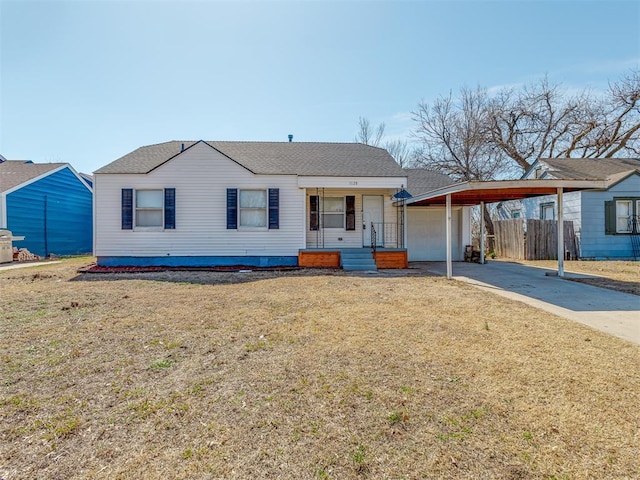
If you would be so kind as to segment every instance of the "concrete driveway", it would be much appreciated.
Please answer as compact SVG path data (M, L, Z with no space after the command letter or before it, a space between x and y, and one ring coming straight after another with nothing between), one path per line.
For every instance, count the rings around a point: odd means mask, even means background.
M520 301L565 318L575 321L634 343L640 344L640 296L614 291L564 279L556 276L547 276L546 272L555 272L551 270L501 261L491 261L484 265L460 262L454 262L453 267L454 279L472 284L480 288L508 298ZM423 265L427 271L440 275L446 276L446 262L428 262ZM565 272L566 278L589 276Z

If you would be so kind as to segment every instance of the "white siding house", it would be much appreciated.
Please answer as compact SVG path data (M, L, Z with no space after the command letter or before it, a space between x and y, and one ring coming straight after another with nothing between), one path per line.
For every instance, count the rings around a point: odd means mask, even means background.
M194 145L175 158L144 174L95 174L96 225L95 254L103 264L120 263L131 263L135 257L138 264L184 264L187 256L190 264L206 264L214 260L207 257L295 257L304 241L302 218L304 191L298 188L296 175L256 175L202 142ZM227 192L228 188L266 193L269 188L279 188L279 224L277 229L270 229L266 226L244 226L234 229L227 229ZM175 228L166 228L161 224L154 226L139 225L144 209L138 207L135 198L142 192L160 191L166 188L175 188ZM134 193L134 224L132 229L122 229L122 189L132 189Z
M94 172L95 208L94 252L100 266L209 266L232 265L255 266L298 265L302 253L324 259L323 252L331 251L345 259L356 251L373 250L376 264L406 266L407 256L413 260L445 260L445 208L407 209L393 196L409 186L412 195L450 184L450 178L434 172L402 170L385 150L357 143L242 142L173 141L139 148ZM469 208L457 208L454 213L454 259L462 259L465 244L470 243Z

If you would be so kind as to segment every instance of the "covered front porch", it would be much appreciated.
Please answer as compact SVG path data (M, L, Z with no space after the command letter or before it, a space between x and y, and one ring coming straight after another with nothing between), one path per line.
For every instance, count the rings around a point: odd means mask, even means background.
M299 186L305 189L305 248L299 250L298 265L302 267L329 268L342 268L346 270L374 270L378 268L406 268L408 264L406 245L405 218L405 211L394 204L394 195L405 188L407 181L406 177L300 177Z
M404 211L393 204L393 196L399 189L381 188L348 189L342 188L306 188L306 207L305 244L308 249L387 248L405 248Z

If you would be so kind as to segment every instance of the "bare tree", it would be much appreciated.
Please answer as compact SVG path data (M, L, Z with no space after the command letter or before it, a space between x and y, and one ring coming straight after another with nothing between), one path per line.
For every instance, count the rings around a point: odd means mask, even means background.
M617 82L610 84L607 93L599 95L587 90L571 95L558 85L551 84L546 77L535 83L521 89L504 89L492 98L482 87L472 90L463 88L455 98L452 94L438 98L432 104L420 103L413 115L416 124L414 135L421 144L418 163L444 173L459 181L510 178L518 177L538 158L568 157L599 158L640 155L640 72L632 71ZM493 233L493 226L488 212L485 208L484 215L489 233Z
M397 140L389 140L384 142L384 147L400 166L400 167L405 168L412 166L414 163L415 154L414 150L409 147L407 140L395 139Z
M605 95L597 95L587 90L570 96L558 85L550 84L547 77L518 91L511 89L502 90L491 102L488 111L488 126L490 142L526 171L537 158L571 157L584 158L602 158L618 156L637 156L640 152L640 73L633 70L620 80L611 84Z
M386 125L382 122L374 129L367 118L359 117L359 129L354 141L376 147L380 146L389 152L389 153L403 169L414 164L416 155L415 149L411 148L407 141L399 139L393 140L386 140L383 144L382 142L385 133Z
M496 148L490 141L489 131L487 127L489 99L486 90L479 88L472 90L463 88L455 99L452 94L436 99L431 105L421 101L413 115L416 124L415 135L422 145L418 160L421 165L446 174L459 181L476 180L487 180L504 177L509 170L510 160L501 150Z
M414 133L422 146L418 161L422 165L448 175L457 181L482 180L489 180L497 178L503 178L512 174L512 160L490 142L490 133L488 126L490 101L486 90L481 88L471 89L463 88L455 99L451 93L447 96L438 98L431 104L421 102L413 115L417 125ZM486 204L483 213L488 234L493 235L495 229Z
M359 128L354 141L360 143L373 146L378 147L384 135L385 127L385 123L380 123L376 129L372 128L368 119L363 117L359 117Z

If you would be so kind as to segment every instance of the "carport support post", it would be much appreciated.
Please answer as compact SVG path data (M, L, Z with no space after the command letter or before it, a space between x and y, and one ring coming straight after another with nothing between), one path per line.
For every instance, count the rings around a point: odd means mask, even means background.
M403 200L403 231L402 233L403 237L403 241L402 246L404 249L408 249L407 240L407 209L406 200L407 199Z
M558 277L564 277L564 231L563 208L563 188L558 186L557 191L557 197L558 219L557 226L558 270Z
M485 206L484 201L480 201L480 211L481 209L480 216L480 263L483 264L485 263L485 242L484 238L485 234L484 211Z
M452 254L451 243L452 239L451 228L451 221L452 217L451 206L451 194L447 194L446 197L446 251L447 273L447 279L452 279Z

